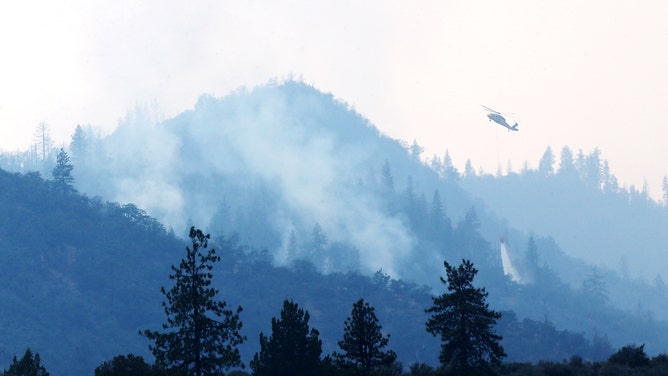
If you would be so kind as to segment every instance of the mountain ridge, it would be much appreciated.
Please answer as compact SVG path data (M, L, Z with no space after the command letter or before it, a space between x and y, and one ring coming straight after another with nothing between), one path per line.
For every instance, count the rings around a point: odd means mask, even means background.
M666 346L659 333L667 332L664 314L668 305L665 291L601 268L602 275L593 274L589 264L566 254L549 234L535 233L539 263L528 263L525 245L534 228L518 229L486 203L487 195L466 190L477 183L495 187L498 177L467 171L461 175L448 161L448 154L426 166L416 141L412 145L389 138L344 103L303 83L289 82L240 91L220 99L202 95L193 109L155 125L147 114L138 110L124 119L114 133L85 148L71 148L76 188L94 198L81 197L73 209L93 206L168 237L196 223L217 238L234 239L254 250L265 250L262 263L289 270L306 262L332 280L353 271L369 277L380 271L396 280L428 286L439 292L443 260L453 263L470 257L481 271L479 283L490 291L490 301L497 310L514 310L519 317L547 321L590 337L606 333L615 347L630 342L646 342L648 351L657 352ZM98 268L106 265L76 244L76 236L66 231L68 241L62 244L58 236L50 238L58 247L57 269L49 271L54 286L76 286L63 260L86 261ZM503 272L497 240L502 234L506 239L510 256L520 271L534 274L533 283L523 285L512 282ZM169 259L147 260L158 282L167 275ZM590 277L609 290L602 297L585 288L585 280ZM80 274L107 289L110 285L89 271ZM178 255L177 242L172 236L165 248ZM518 184L527 184L531 169L519 177ZM9 231L5 230L4 249L11 249ZM108 267L123 268L121 260L109 260ZM42 178L34 173L25 177L40 185ZM113 237L107 240L123 249L130 248ZM62 232L40 223L46 234ZM66 212L60 212L58 224L68 223ZM28 220L16 220L28 229L32 227ZM572 181L574 191L579 190L580 179ZM113 298L121 305L122 293ZM111 255L117 250L105 245ZM146 244L147 250L161 248ZM142 280L128 277L137 284Z

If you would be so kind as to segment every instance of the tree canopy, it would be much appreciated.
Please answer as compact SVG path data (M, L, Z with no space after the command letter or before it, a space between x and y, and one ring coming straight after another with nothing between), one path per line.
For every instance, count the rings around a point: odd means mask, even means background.
M447 281L441 277L441 281L447 285L448 292L433 298L433 306L425 311L432 314L426 323L427 331L436 336L440 336L442 341L439 359L445 370L458 375L471 375L489 372L491 365L498 365L506 355L500 343L502 337L494 333L494 327L501 314L490 309L485 301L488 294L484 288L475 288L472 283L477 271L469 260L464 259L457 268L444 261L447 277Z
M610 357L608 361L610 363L622 365L631 368L646 366L650 365L650 360L644 351L644 344L639 346L633 345L628 345L623 347L613 354Z
M95 376L148 376L154 374L152 367L140 356L136 356L132 354L128 354L127 356L123 355L116 356L111 361L107 361L95 368Z
M279 318L271 318L272 335L268 337L260 332L260 351L255 354L250 366L257 376L291 375L295 376L320 375L322 346L318 330L309 327L309 313L298 306L298 304L292 301L285 300Z
M74 186L73 188L74 179L72 175L73 166L70 162L70 158L63 148L61 148L57 156L56 166L53 168L52 173L53 179L57 190L67 193L75 191Z
M4 371L3 376L49 376L49 372L47 372L45 367L41 364L40 357L38 353L33 354L29 347L25 352L23 357L18 361L15 355L8 369Z
M371 306L364 299L360 299L354 305L350 316L345 321L343 339L337 342L343 353L335 353L334 356L344 369L352 370L355 375L365 376L370 375L379 368L385 366L392 364L396 358L396 354L391 350L384 350L388 344L390 335L383 335L382 331L382 327L378 322L375 312L375 308Z
M226 308L226 302L216 300L217 290L211 287L213 263L221 260L212 247L206 254L201 253L207 249L209 236L193 226L188 234L192 242L192 247L186 247L186 258L181 260L179 267L172 266L173 273L168 277L176 282L168 292L163 286L161 290L167 301L162 302L168 320L163 326L166 332L146 330L142 334L154 342L149 348L156 358L156 362L169 368L174 368L184 371L189 375L201 376L214 374L228 368L242 365L238 347L246 339L239 332L242 326L239 315L243 308L239 307L234 311Z

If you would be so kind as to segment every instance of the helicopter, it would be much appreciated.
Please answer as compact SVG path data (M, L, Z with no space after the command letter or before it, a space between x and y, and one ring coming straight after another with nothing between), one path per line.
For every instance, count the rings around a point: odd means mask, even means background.
M488 111L487 116L490 122L493 121L498 124L508 129L508 131L518 131L518 124L516 121L514 125L509 125L503 115L499 112L483 105L481 106Z

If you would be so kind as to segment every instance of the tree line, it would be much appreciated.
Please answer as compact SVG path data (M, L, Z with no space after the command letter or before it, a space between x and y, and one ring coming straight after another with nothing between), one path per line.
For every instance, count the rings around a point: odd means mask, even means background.
M63 193L73 193L77 192L72 187L72 182L70 174L72 170L67 153L61 150L58 160L60 160L52 171L53 181L48 184L50 190ZM127 205L121 208L124 216L134 221L135 219L139 222L143 222L142 218L147 217L145 213L132 205ZM474 211L470 211L462 222L465 223L475 223L476 221ZM533 253L535 253L535 243L532 248L531 244L529 245L527 253L533 249ZM321 232L316 231L318 225L314 229L314 234L321 234ZM65 195L61 197L73 197L76 195ZM605 291L603 291L602 297L605 298ZM535 259L535 254L533 258Z
M221 259L213 248L207 249L210 236L192 226L189 235L193 246L186 247L186 256L177 267L173 266L169 278L175 282L171 290L161 289L165 299L162 304L168 320L162 326L162 331L146 330L140 333L153 342L149 347L156 359L154 369L170 373L199 376L219 374L228 369L243 367L238 347L246 338L241 333L240 306L235 309L226 308L228 303L215 299L219 291L211 287L213 264ZM343 339L337 342L341 351L322 357L322 345L318 330L309 326L310 313L291 300L285 300L279 316L271 319L271 335L260 334L260 349L249 363L254 375L353 375L400 374L403 368L396 360L395 352L387 349L390 336L383 333L373 307L361 297L353 306L350 316L345 320ZM475 288L472 282L477 271L469 260L464 260L457 269L444 261L448 280L441 278L449 292L433 299L433 306L425 310L432 315L426 324L427 331L442 338L443 344L439 358L443 368L458 374L491 370L491 366L498 366L505 354L493 329L500 313L490 310L485 301L487 294L484 288ZM99 373L114 365L98 366Z
M155 363L150 365L142 358L131 354L117 356L95 368L95 375L219 375L231 369L230 374L245 374L238 347L247 338L242 334L241 307L231 308L217 297L219 291L211 286L213 265L220 260L214 248L207 247L210 236L192 226L189 235L192 245L186 247L186 254L178 266L173 266L169 278L173 283L172 287L160 289L165 299L162 304L166 318L161 330L144 330L139 333L151 341L149 348L155 358ZM310 313L292 300L284 300L279 316L271 319L271 334L259 333L260 349L253 357L249 365L254 375L400 375L403 371L395 352L389 349L390 335L383 332L374 307L361 297L353 306L350 316L344 322L343 338L337 342L340 350L324 357L318 330L309 326ZM502 338L494 334L493 327L500 314L490 310L485 302L487 294L484 289L473 287L472 280L477 272L470 261L465 260L456 268L444 262L448 279L440 278L448 287L449 292L433 299L433 306L425 310L433 315L426 324L426 330L443 340L440 358L443 368L458 374L486 370L498 365L505 354L498 342ZM26 374L48 375L37 354L33 355L29 349L20 361L15 360L2 375Z
M343 338L337 342L339 350L323 357L319 331L309 325L310 313L292 300L284 300L280 315L271 319L271 334L259 333L260 347L249 364L252 374L261 376L282 375L361 375L528 375L577 374L588 375L629 374L641 370L668 370L668 356L662 355L650 359L645 355L643 346L626 346L611 356L607 363L590 363L575 355L566 363L539 362L535 365L523 363L501 363L506 354L494 329L501 314L489 308L486 289L473 286L474 278L478 272L471 261L463 259L460 265L454 266L444 261L446 276L440 278L448 291L433 298L433 305L424 310L431 315L425 324L426 331L441 339L440 364L436 369L424 363L414 363L406 372L389 346L390 334L384 333L372 305L362 298L353 304L350 316L344 321ZM226 302L218 298L219 291L211 286L214 264L221 260L214 248L207 247L210 236L192 226L189 235L192 244L186 247L186 254L178 266L173 266L169 278L173 283L172 287L160 289L165 299L162 304L166 318L161 330L145 330L139 333L151 341L149 348L156 360L151 366L140 355L119 355L97 367L94 372L96 376L128 375L223 375L248 375L237 347L247 339L241 332L243 326L240 316L243 307L230 308ZM3 375L48 375L38 355L28 349L20 361L15 358Z

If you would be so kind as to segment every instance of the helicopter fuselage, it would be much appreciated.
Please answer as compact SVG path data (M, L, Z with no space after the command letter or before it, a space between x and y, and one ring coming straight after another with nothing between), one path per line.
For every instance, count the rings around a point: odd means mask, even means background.
M488 113L487 116L491 122L492 121L493 121L498 124L505 127L509 130L516 131L518 131L518 123L516 123L512 126L508 124L506 120L502 115L495 113Z

